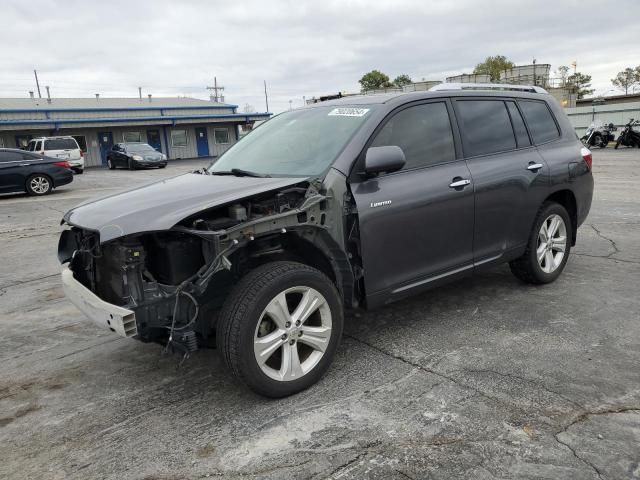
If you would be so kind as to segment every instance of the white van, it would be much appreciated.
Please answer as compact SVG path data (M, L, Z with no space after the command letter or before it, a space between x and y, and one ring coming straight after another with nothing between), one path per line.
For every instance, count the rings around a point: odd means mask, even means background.
M27 149L29 151L50 157L67 160L72 170L76 173L81 174L84 170L84 153L74 138L70 136L58 136L56 137L45 137L35 138L29 141Z

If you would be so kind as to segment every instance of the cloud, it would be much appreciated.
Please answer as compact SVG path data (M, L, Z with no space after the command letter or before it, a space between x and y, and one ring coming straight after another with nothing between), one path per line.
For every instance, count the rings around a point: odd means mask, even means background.
M471 71L474 65L489 55L503 54L517 63L528 63L535 57L539 63L551 63L553 68L577 60L579 71L593 75L593 86L601 93L611 88L610 79L620 70L640 60L626 54L635 45L640 4L634 0L621 0L615 10L627 12L613 21L603 21L602 16L589 13L602 9L602 1L441 1L278 1L92 1L35 0L27 4L18 0L10 0L3 5L3 27L0 32L4 73L0 77L0 96L25 96L34 86L32 70L37 67L42 85L50 85L54 96L89 96L99 92L104 96L136 96L138 86L157 96L187 95L205 98L215 75L224 87L227 101L264 110L263 80L267 80L271 110L278 111L302 104L302 97L342 91L358 91L358 78L375 67L392 76L407 72L412 78L442 79L447 75Z

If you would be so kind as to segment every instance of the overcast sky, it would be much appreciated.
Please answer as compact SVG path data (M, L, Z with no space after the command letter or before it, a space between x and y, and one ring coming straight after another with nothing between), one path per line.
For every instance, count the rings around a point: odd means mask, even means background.
M212 84L214 75L225 88L226 101L264 111L263 79L267 82L270 110L276 112L302 105L302 97L345 91L359 91L358 78L375 67L393 77L403 72L415 79L444 79L447 75L469 72L488 55L503 54L517 64L530 63L533 58L554 68L577 61L578 71L592 75L597 94L613 94L610 79L623 68L640 64L639 36L640 0L582 1L455 0L438 2L425 0L349 1L206 1L157 0L153 1L74 1L2 0L0 97L27 96L35 87L32 70L37 67L41 85L50 85L53 96L135 96L140 85L145 95L209 97L205 87Z

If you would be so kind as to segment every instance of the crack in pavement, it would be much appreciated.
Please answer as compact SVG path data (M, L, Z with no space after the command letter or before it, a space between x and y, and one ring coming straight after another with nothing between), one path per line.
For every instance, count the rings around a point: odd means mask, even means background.
M586 410L584 406L560 393L551 389L541 382L536 380L527 378L516 374L510 373L500 372L490 369L461 369L454 372L483 373L490 373L502 377L515 379L532 384L539 388L564 400L573 405L582 411Z
M618 247L615 241L605 236L594 224L590 224L591 227L599 237L609 242L612 247L613 247L614 251L602 258L609 258L613 255L620 253L621 250Z
M479 395L494 402L499 403L513 409L526 413L522 408L499 398L494 397L472 386L466 384L446 374L436 371L392 353L388 352L381 348L368 342L346 333L344 333L343 336L350 338L371 348L385 355L424 371L449 381L462 388L476 392Z
M609 408L601 410L585 411L578 415L570 422L561 429L553 434L554 439L560 444L564 446L571 451L574 457L591 468L597 475L599 479L604 479L602 472L591 462L585 458L580 456L576 451L569 443L562 441L559 437L562 433L566 433L568 429L577 424L586 420L591 416L606 415L624 413L632 411L636 411L640 412L640 407L619 407L617 408Z
M59 276L60 275L59 271L58 273L51 274L40 277L20 281L10 284L0 286L0 289L5 290L13 287L22 285L33 282L50 278Z
M603 259L623 263L633 264L637 265L640 264L640 261L621 259L617 257L610 257L618 252L613 252L610 254L605 256L601 255L594 255L581 253L571 252L572 255Z

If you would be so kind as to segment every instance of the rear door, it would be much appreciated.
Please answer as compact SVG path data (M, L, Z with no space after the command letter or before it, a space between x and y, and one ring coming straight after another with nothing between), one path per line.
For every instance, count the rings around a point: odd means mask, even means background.
M401 171L370 178L353 179L351 189L358 209L360 236L368 304L372 306L431 285L433 281L472 267L473 209L473 188L465 161L457 156L451 120L451 109L448 101L440 100L402 107L389 117L378 130L369 146L396 145L403 149L407 162Z
M535 215L548 192L549 171L544 161L532 144L519 110L513 100L483 97L458 99L454 102L466 161L473 179L475 195L474 262L478 265L497 260L518 250L526 244Z

